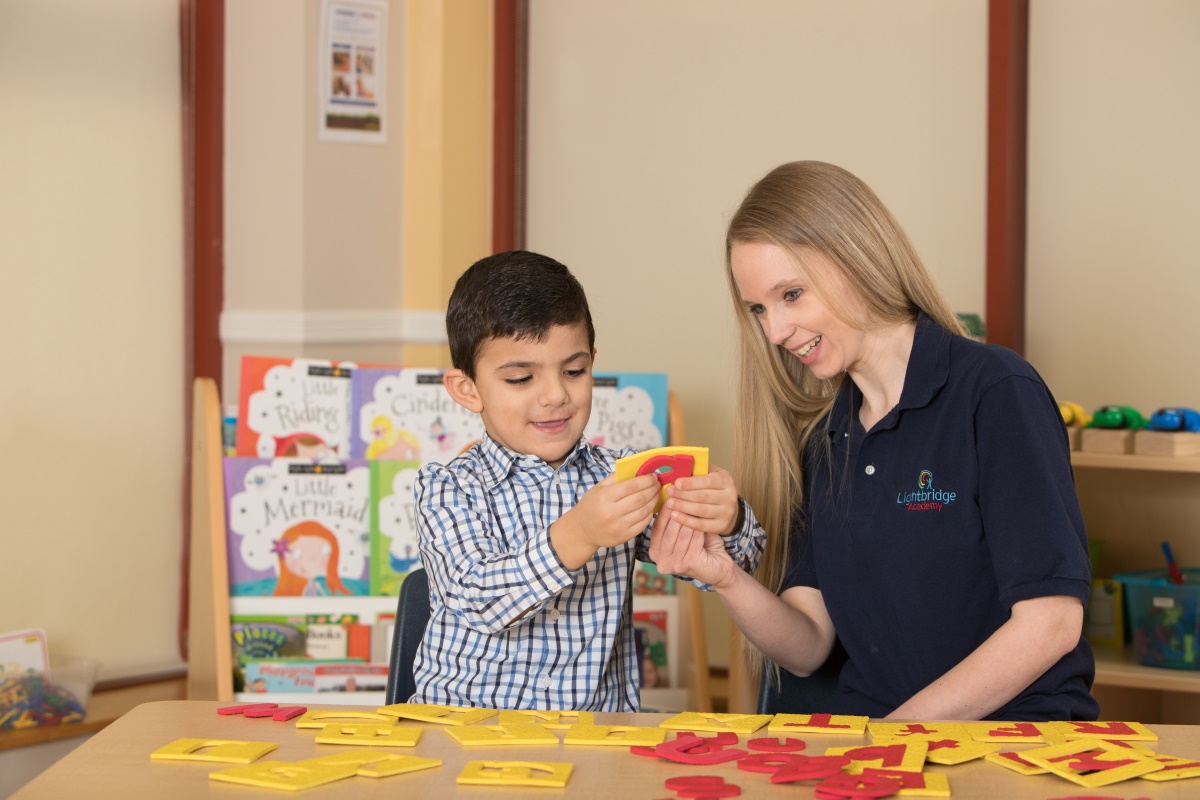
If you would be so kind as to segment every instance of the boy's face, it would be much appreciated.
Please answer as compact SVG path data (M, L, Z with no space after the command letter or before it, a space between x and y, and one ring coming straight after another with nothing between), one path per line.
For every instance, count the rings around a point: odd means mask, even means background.
M539 457L556 469L574 448L589 420L591 408L593 351L589 347L586 326L580 323L572 326L553 325L543 341L507 338L488 340L483 346L476 361L474 381L455 369L446 373L446 385L457 401L469 409L480 413L490 436L515 452Z

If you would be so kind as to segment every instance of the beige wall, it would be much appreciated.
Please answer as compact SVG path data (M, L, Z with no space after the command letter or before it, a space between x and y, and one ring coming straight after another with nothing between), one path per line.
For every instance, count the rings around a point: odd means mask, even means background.
M5 517L1 526L0 632L34 626L46 630L51 652L101 660L101 678L177 668L184 438L183 285L179 7L175 0L31 0L0 3L0 183L0 321L0 362L5 366L0 388L0 482Z

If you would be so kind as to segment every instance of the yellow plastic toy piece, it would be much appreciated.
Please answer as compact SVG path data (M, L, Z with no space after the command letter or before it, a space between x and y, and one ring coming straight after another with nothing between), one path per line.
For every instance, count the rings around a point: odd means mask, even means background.
M379 713L390 719L400 718L449 725L472 725L497 715L496 709L476 708L461 708L429 704L412 704L402 703L385 706L378 709Z
M296 719L296 728L301 729L322 729L331 724L378 724L387 725L394 724L395 718L377 712L359 711L348 709L342 710L310 710Z
M566 710L500 710L498 724L538 724L549 730L565 730L574 724L589 725L594 725L595 720L593 712Z
M1200 760L1169 756L1158 754L1154 759L1163 764L1163 769L1140 776L1142 779L1154 781L1167 781L1200 777Z
M1080 739L1045 747L1021 752L1021 757L1031 763L1045 767L1048 771L1086 788L1097 788L1162 770L1165 764L1114 744L1097 739Z
M615 461L615 476L617 481L627 480L640 474L646 464L646 469L668 476L660 491L660 496L654 511L658 512L667 498L667 485L675 479L669 474L678 468L680 458L690 458L692 462L689 474L695 476L708 474L708 447L677 446L650 449ZM660 482L665 479L660 477Z
M444 731L462 746L481 745L546 745L557 746L559 741L556 735L541 725L534 723L511 723L488 726L475 725L446 727Z
M683 712L660 723L660 727L676 730L730 732L742 734L751 734L772 721L772 715L757 715L718 713Z
M768 726L768 732L777 735L792 736L799 733L830 735L863 735L870 719L866 716L818 714L776 714L771 720Z
M854 774L861 774L867 767L907 772L922 772L929 745L924 741L904 742L827 748L824 755L842 755L850 758L852 762L844 767L842 771Z
M209 761L228 763L249 764L266 754L278 748L278 743L214 739L190 738L181 738L150 753L151 759L158 760Z
M335 724L325 725L315 738L316 743L327 744L369 746L400 746L411 747L417 744L422 734L422 729L415 727L404 727L388 724Z
M348 765L356 767L358 776L379 778L441 766L443 760L393 753L370 748L352 750L344 750L340 752L305 760L299 763L308 764Z
M1092 420L1092 415L1085 410L1080 404L1067 401L1060 401L1058 405L1060 413L1066 426L1070 427L1085 428Z
M261 763L215 771L209 774L210 780L268 788L298 791L356 776L358 767L351 765L317 764L305 762L270 761Z
M998 765L1026 776L1032 775L1045 774L1049 772L1048 768L1025 761L1021 752L1005 751L989 754L984 757L987 762Z
M580 724L569 726L566 730L563 740L563 745L596 745L629 746L635 745L652 746L663 743L666 739L667 729L660 727L647 727L616 725L588 725Z
M1127 741L1157 741L1159 737L1143 724L1136 722L1102 721L1097 722L1075 721L1057 721L1043 724L1066 740L1074 740L1084 738Z
M1060 738L1058 734L1048 727L1049 723L1017 722L969 722L962 724L974 740L986 742L1040 743Z
M466 764L463 770L456 778L457 784L504 786L528 786L562 788L566 786L574 767L572 763L549 762L504 761L471 761Z

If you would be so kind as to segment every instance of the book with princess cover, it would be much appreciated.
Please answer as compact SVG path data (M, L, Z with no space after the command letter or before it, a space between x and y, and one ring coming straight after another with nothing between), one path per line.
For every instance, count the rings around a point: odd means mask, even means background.
M235 458L224 459L229 584L231 596L274 596L278 597L368 595L370 579L370 476L367 462L360 460L318 462L300 459Z
M639 451L665 446L668 442L668 378L666 374L620 372L616 373L598 373L593 375L592 410L584 435L590 443L606 447L618 451L628 447Z
M350 451L352 456L375 460L414 461L423 464L432 462L445 463L480 440L484 431L482 418L459 405L449 396L442 382L443 370L416 368L371 366L354 369L350 382L351 414L353 429Z
M412 570L420 567L416 527L414 488L420 464L416 461L370 460L372 505L371 518L370 590L372 595L397 596L404 577Z
M316 359L255 356L243 356L241 363L236 431L236 456L261 458L286 457L322 458L332 456L346 459L350 453L350 381L355 364Z

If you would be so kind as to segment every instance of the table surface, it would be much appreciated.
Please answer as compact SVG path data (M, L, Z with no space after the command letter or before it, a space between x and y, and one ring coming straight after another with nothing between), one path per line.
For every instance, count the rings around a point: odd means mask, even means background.
M388 752L443 759L442 767L379 779L353 777L303 791L303 798L496 797L562 796L627 800L676 796L664 787L665 779L688 775L717 775L742 787L742 797L812 798L813 783L771 785L768 775L738 770L733 762L709 766L690 766L632 754L623 746L460 746L438 724L405 722L425 729L416 747L377 748ZM231 766L217 763L151 760L150 753L180 738L206 738L276 742L280 747L258 761L296 761L346 750L346 746L315 743L315 729L299 729L291 722L218 715L216 709L226 704L210 701L164 701L140 705L76 749L14 794L14 800L73 797L104 798L166 797L175 800L218 797L224 799L288 797L298 793L211 781L208 773ZM926 771L947 774L953 798L1047 799L1086 796L1125 798L1190 798L1200 795L1200 778L1159 783L1137 779L1090 790L1053 775L1024 776L981 760L953 766L926 765ZM454 781L468 760L570 762L575 766L566 789L457 786ZM1200 759L1200 726L1151 725L1159 740L1150 746L1163 754ZM820 736L803 734L806 755L820 755L826 748L869 744L870 736ZM664 714L596 713L596 724L655 726L672 715ZM749 738L770 736L765 729L739 737L742 749ZM343 706L313 706L309 709L347 709ZM1030 745L1004 745L1018 751Z

